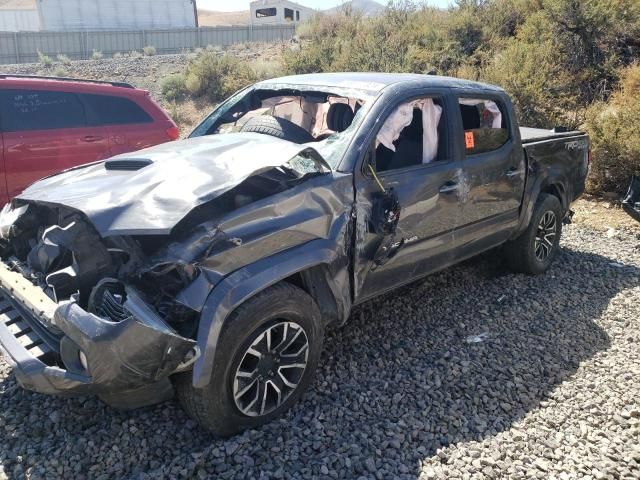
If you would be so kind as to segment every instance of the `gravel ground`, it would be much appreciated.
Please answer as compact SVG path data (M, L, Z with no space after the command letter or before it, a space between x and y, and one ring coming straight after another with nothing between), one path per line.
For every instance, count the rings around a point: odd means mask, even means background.
M0 478L213 478L558 478L640 478L640 349L640 229L620 231L613 236L576 225L566 228L563 253L547 276L529 277L505 273L496 254L488 254L356 308L349 324L330 334L317 379L303 401L279 421L228 440L213 439L203 432L172 403L130 413L119 413L92 399L59 399L26 392L19 388L5 363L0 364Z

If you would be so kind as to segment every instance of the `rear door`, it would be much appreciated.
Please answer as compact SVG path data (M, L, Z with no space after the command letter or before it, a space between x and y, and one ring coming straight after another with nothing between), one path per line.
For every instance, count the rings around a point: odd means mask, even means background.
M86 106L89 126L102 129L108 132L110 151L112 155L134 151L168 141L167 131L172 125L168 118L163 123L157 120L138 103L134 99L113 95L84 94L80 97ZM142 100L147 98L140 96Z
M109 157L108 136L88 125L84 105L76 94L72 92L23 89L0 90L0 112L3 122L4 160L8 195L11 199L36 180L72 167Z
M459 155L462 165L462 224L457 234L458 258L466 258L496 245L507 239L517 224L523 195L526 175L526 164L523 152L518 141L515 122L508 107L507 100L502 95L478 92L456 94L460 127L456 127Z

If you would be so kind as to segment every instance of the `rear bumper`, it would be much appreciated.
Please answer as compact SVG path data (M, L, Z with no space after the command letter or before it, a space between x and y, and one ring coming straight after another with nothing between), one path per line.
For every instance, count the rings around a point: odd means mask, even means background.
M134 408L162 401L172 394L169 375L189 368L199 354L194 341L180 336L170 327L131 289L127 289L126 309L132 315L124 321L113 322L89 313L72 301L57 304L19 274L10 271L4 264L0 265L0 346L9 362L13 366L17 381L26 389L46 394L73 395L97 394L108 403L123 408ZM80 359L81 354L86 360L86 369Z

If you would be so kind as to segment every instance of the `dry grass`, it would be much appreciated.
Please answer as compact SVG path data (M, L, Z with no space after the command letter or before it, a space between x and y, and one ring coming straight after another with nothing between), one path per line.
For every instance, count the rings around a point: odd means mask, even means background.
M245 25L249 23L250 19L250 15L249 11L224 12L204 10L199 10L198 13L200 26L215 26L238 25Z

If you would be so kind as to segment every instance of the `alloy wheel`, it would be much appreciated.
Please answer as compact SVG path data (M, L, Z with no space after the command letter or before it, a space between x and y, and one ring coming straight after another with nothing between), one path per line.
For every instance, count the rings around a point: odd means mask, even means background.
M261 332L253 341L244 354L236 370L233 383L233 395L236 406L240 412L249 417L255 417L267 415L275 410L285 402L295 390L302 378L308 362L309 346L308 336L302 327L296 323L284 321L280 321Z
M541 262L545 261L552 252L555 245L555 241L557 233L557 215L552 211L546 211L542 217L537 228L534 247L537 260Z

